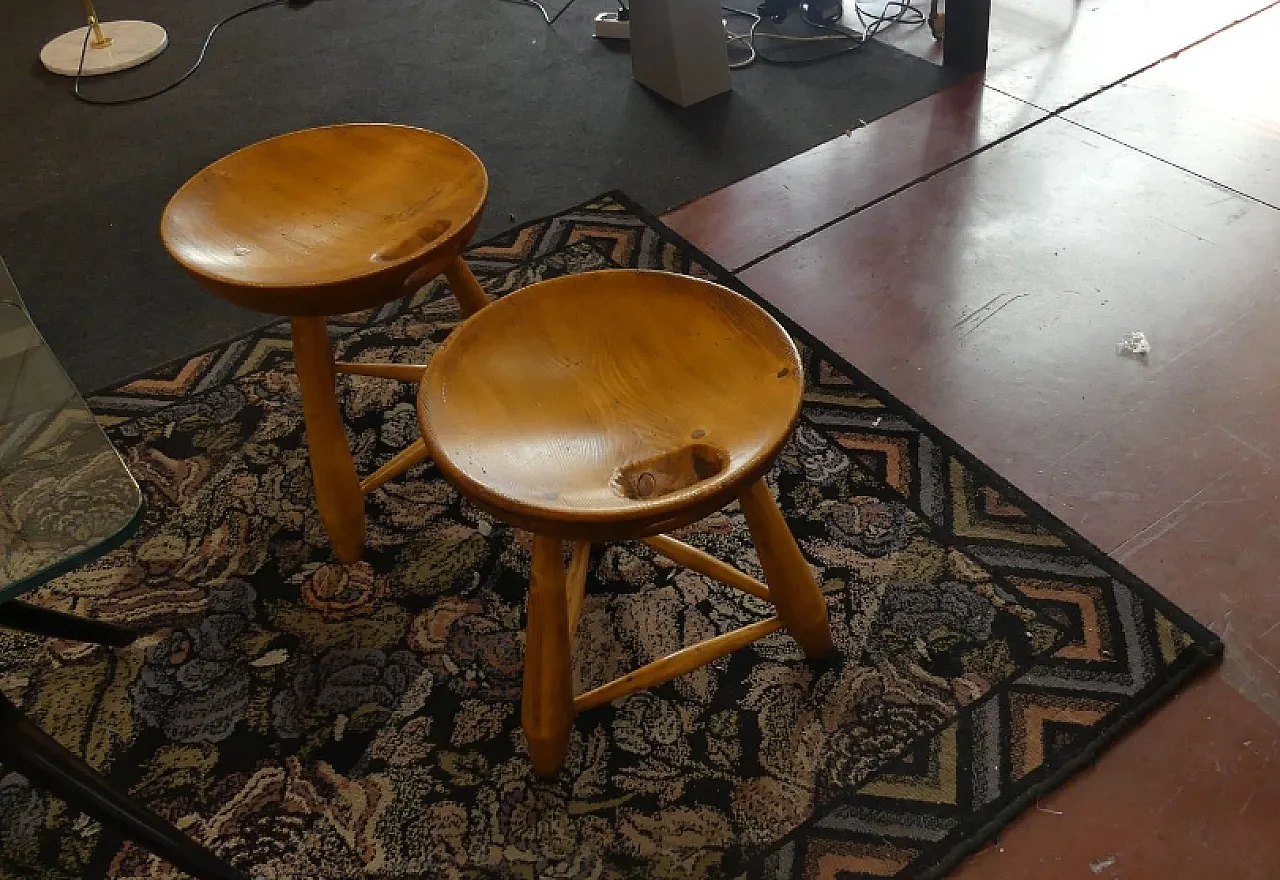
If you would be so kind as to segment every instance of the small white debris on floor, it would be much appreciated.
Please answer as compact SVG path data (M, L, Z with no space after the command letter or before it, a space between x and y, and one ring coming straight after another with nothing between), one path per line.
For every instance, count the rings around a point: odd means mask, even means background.
M1118 860L1117 856L1113 855L1098 859L1090 863L1090 869L1094 875L1101 875L1102 872L1115 865Z
M1151 352L1150 342L1142 331L1134 331L1124 335L1116 346L1116 355L1139 358L1144 358Z
M486 520L480 520L477 525L477 529L482 536L487 537L491 536L492 532L492 526L490 522Z

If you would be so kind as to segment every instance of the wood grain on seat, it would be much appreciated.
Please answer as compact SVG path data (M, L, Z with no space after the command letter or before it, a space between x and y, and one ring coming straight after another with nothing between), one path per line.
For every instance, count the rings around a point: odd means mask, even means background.
M399 296L402 281L426 267L442 272L472 236L487 198L488 177L480 160L465 146L443 135L411 127L380 124L335 125L290 133L248 146L216 162L192 177L171 199L162 218L161 235L174 260L226 298L259 311L289 315L337 314L376 305Z
M503 518L533 530L581 540L599 540L673 528L673 516L689 523L735 498L740 487L760 476L788 435L798 415L803 381L795 347L780 326L756 305L724 287L685 276L633 269L579 274L544 282L499 300L459 328L433 356L421 386L418 411L427 446L446 475Z

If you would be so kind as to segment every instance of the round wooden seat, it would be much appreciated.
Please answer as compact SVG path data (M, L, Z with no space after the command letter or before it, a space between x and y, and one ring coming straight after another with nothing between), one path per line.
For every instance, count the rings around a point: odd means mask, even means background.
M345 124L293 132L250 145L208 166L183 185L168 203L161 221L161 236L172 257L214 293L244 307L290 317L294 359L301 391L317 506L337 556L346 563L360 560L364 547L364 495L426 458L426 445L420 440L362 481L357 474L334 391L337 372L417 382L425 368L417 364L335 364L325 317L380 306L443 274L465 317L483 308L490 301L461 256L479 223L487 195L487 174L480 160L462 144L442 135L411 127L382 124Z
M486 201L488 182L483 164L467 147L443 135L411 127L385 124L346 124L293 132L250 145L213 163L190 179L171 199L162 217L161 236L172 257L221 296L249 308L280 315L334 315L380 305L402 294L400 287L412 273L440 274L473 235Z
M794 427L803 389L796 348L783 330L764 310L724 287L689 277L658 272L622 270L570 275L538 284L499 300L456 330L433 356L421 386L418 411L425 440L439 467L471 497L504 519L535 531L578 540L605 541L663 531L698 519L734 499L743 484L760 476Z
M804 382L796 348L781 327L762 309L725 287L685 276L633 269L570 275L536 284L499 300L468 320L436 351L421 380L417 412L427 447L441 470L473 503L535 534L526 631L522 723L535 773L551 776L563 765L573 715L697 668L786 626L810 657L821 657L832 648L825 600L763 477L798 418ZM572 642L583 606L591 543L635 539L682 565L774 604L777 615L694 644L575 697L572 692ZM738 499L768 584L662 532L697 520ZM574 542L571 563L565 568L563 540Z

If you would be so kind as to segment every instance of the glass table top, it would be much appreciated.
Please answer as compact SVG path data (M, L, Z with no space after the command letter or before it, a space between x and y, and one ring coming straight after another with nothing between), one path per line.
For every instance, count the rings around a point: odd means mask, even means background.
M4 264L0 261L0 601L7 601L118 546L135 531L142 517L143 497L136 482L27 314Z

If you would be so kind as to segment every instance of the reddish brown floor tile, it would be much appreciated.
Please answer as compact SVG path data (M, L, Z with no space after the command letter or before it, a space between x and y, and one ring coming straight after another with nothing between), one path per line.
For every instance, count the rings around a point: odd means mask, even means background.
M959 880L1073 880L1099 878L1107 880L1271 880L1280 875L1280 838L1274 833L1275 817L1280 814L1280 729L1218 679L1211 678L1198 683L1159 711L1150 721L1115 745L1097 764L1029 810L1002 834L998 842L972 858L952 875Z
M1280 504L1280 462L1251 454L1125 543L1115 555L1137 574L1160 586L1163 593L1220 634L1227 646L1222 676L1229 684L1271 717L1280 722L1280 591L1275 590L1280 564L1280 529L1275 520Z
M1280 67L1262 61L1270 57L1280 39L1280 7L1239 25L1068 112L1068 118L1274 205L1280 205L1280 105L1274 98L1280 91Z
M1171 527L1176 516L1184 515L1215 493L1243 501L1230 491L1231 481L1246 473L1244 488L1257 492L1273 485L1280 445L1276 430L1280 401L1280 354L1271 342L1280 331L1280 298L1249 305L1234 320L1227 316L1220 328L1173 362L1151 372L1147 396L1133 403L1125 415L1061 458L1043 486L1035 490L1053 506L1071 511L1069 518L1097 543L1118 554L1130 553ZM1206 300L1235 285L1225 276L1221 285L1205 289ZM1238 539L1256 538L1257 520ZM1276 499L1268 494L1258 501L1267 510ZM1257 207L1263 217L1275 217L1274 209ZM1254 279L1259 290L1267 291L1266 280Z
M1276 245L1280 240L1280 213L1060 120L1052 120L824 231L744 272L744 279L781 309L1104 549L1131 553L1134 569L1206 622L1222 621L1232 602L1250 601L1255 622L1240 638L1260 654L1250 667L1228 661L1229 679L1271 713L1280 678L1272 679L1270 642L1253 643L1280 615L1280 592L1272 599L1268 574L1280 571L1280 555L1254 550L1265 534L1256 519L1272 515L1280 488L1275 456L1280 456L1280 349L1268 342L1280 333ZM1155 349L1145 363L1117 357L1114 343L1131 329L1147 332ZM1250 501L1238 511L1253 523L1228 528L1222 502L1248 489ZM1162 553L1167 545L1183 551L1163 569L1137 552Z
M955 86L677 210L666 216L664 221L725 266L734 269L961 157L1044 115L1025 104L983 88L976 79Z
M1272 246L1280 237L1280 214L1223 193L1202 181L1063 122L1050 121L818 234L744 272L744 279L788 314L1028 489L1043 488L1054 462L1131 412L1172 364L1274 293ZM1147 365L1117 358L1113 347L1123 332L1144 329L1156 345Z

